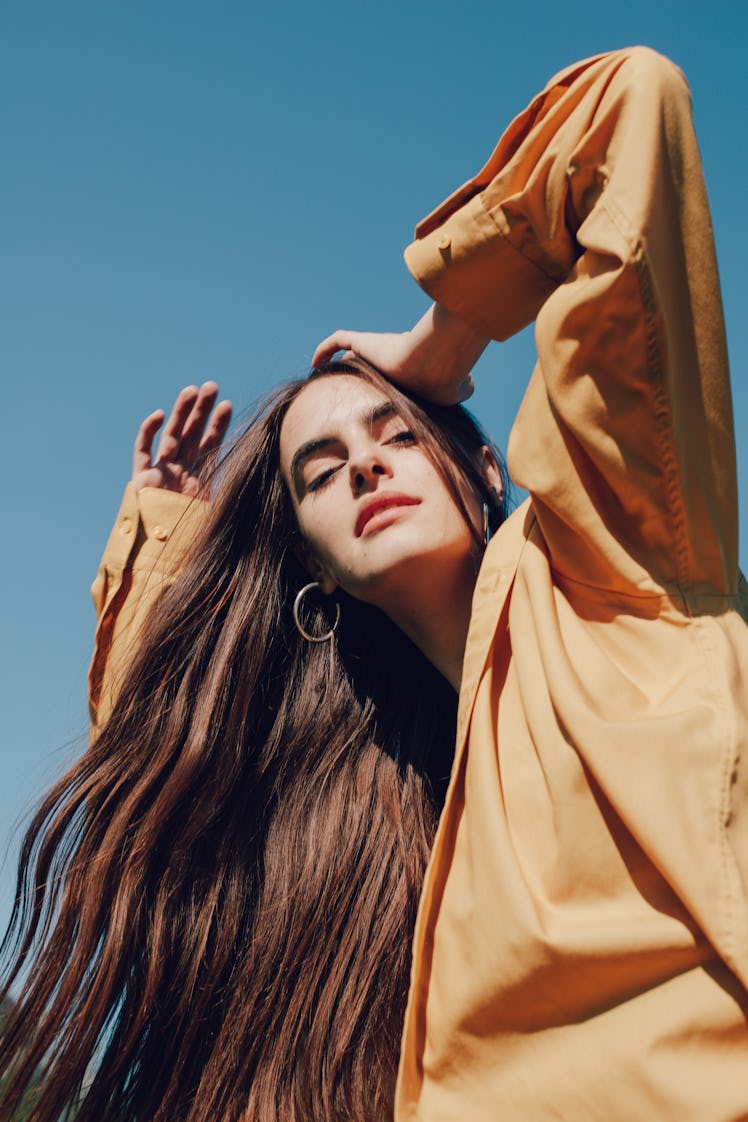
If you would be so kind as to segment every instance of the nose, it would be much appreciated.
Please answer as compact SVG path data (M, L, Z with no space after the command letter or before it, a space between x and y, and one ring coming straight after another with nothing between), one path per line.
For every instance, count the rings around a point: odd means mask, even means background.
M372 446L358 451L349 458L349 469L351 486L355 494L359 494L365 491L375 489L381 477L391 477L391 471L387 460L379 446Z

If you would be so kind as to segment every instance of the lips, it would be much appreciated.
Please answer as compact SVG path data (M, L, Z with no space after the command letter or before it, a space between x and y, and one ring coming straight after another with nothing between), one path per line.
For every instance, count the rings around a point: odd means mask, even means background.
M356 537L362 536L367 525L375 516L386 510L410 506L419 505L421 500L404 494L394 493L387 493L374 496L369 499L363 501L356 521L355 530Z

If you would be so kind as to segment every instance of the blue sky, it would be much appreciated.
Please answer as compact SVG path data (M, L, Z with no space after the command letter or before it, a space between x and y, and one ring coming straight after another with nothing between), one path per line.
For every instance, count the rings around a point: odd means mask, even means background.
M181 385L213 377L241 411L273 384L305 371L317 340L337 326L400 331L422 314L427 300L406 273L401 255L417 220L481 165L502 128L552 73L576 59L638 41L674 57L688 75L713 211L732 363L743 512L748 488L748 427L745 193L748 177L744 46L748 32L748 4L731 3L506 4L433 0L301 4L138 0L6 2L0 7L0 242L2 246L0 355L4 412L5 531L1 575L3 737L0 743L0 833L7 856L0 878L0 924L8 916L19 821L45 785L86 742L85 676L94 622L87 591L129 470L131 441L142 415L169 403ZM473 408L503 446L534 360L531 333L527 332L483 357ZM746 518L740 533L743 568L748 562Z

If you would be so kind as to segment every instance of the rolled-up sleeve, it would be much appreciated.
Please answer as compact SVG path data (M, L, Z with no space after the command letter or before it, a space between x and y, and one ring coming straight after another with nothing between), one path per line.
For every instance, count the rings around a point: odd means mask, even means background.
M405 259L413 275L434 299L501 340L535 319L539 361L511 435L508 453L512 477L532 493L536 513L558 572L588 584L642 595L666 593L692 601L713 593L735 595L737 588L737 496L732 415L723 317L709 211L692 124L689 89L678 67L645 47L590 59L559 75L507 130L484 169L420 224Z

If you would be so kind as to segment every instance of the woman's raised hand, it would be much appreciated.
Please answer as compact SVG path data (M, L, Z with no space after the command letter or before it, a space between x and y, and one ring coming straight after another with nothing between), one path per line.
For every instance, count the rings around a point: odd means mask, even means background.
M367 360L405 388L439 404L453 404L467 399L474 390L471 371L489 341L489 337L471 324L435 303L409 332L394 334L338 330L321 342L316 349L312 361L313 366L329 361L338 350L348 350Z
M134 446L132 482L137 490L147 487L158 487L193 496L199 492L199 480L195 468L207 453L219 447L230 422L232 409L230 402L224 400L217 405L218 387L215 382L207 381L199 388L192 386L186 387L179 393L161 433L155 458L152 453L154 440L165 419L165 411L157 410L144 419L138 431Z

